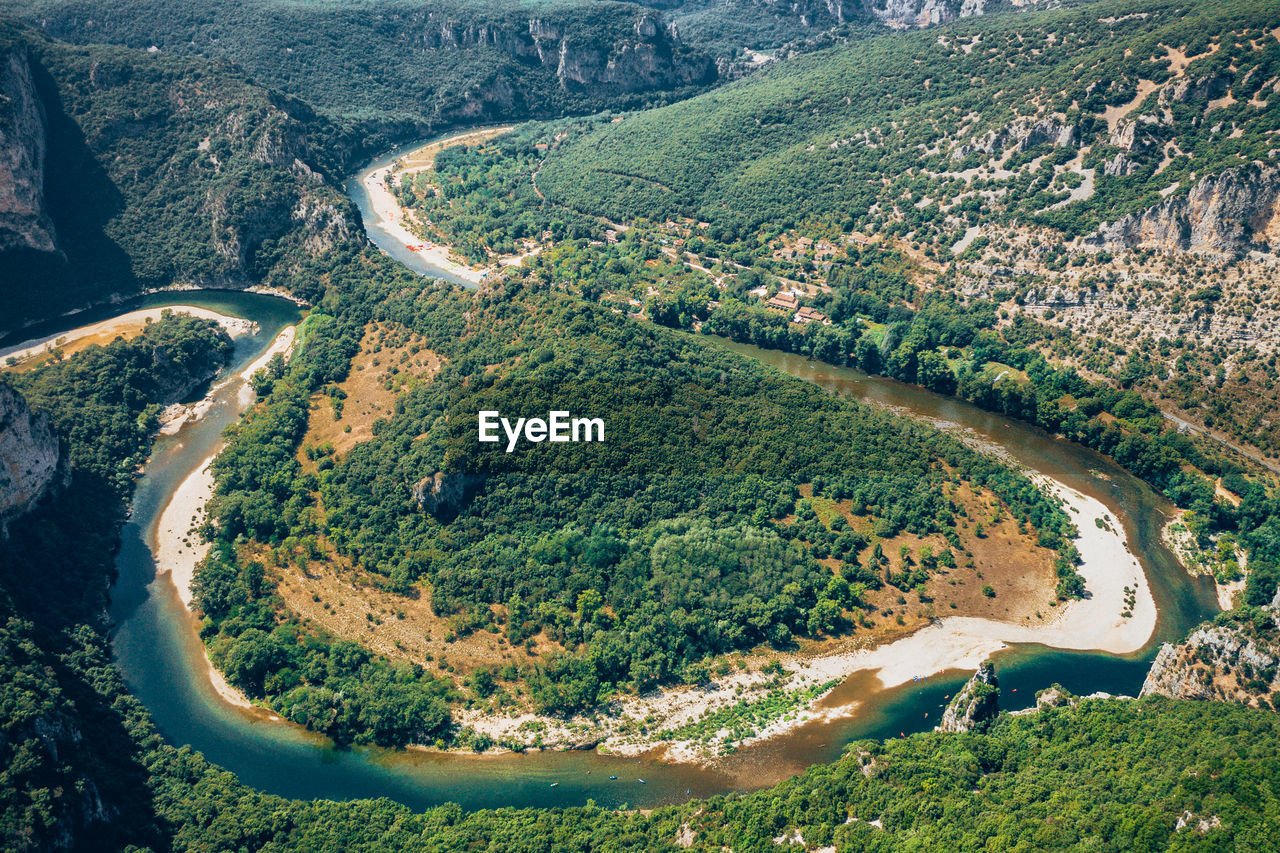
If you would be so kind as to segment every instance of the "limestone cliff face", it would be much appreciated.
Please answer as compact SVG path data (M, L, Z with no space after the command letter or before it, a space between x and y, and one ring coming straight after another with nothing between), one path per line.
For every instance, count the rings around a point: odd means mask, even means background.
M17 45L5 52L0 52L0 251L24 248L47 252L57 251L53 226L46 213L44 202L44 181L46 146L46 129L44 111L34 86L28 52L24 45Z
M225 261L220 270L206 270L192 277L203 285L242 287L260 280L264 271L257 260L258 250L268 243L299 242L308 255L317 256L354 237L357 231L349 206L325 184L324 175L313 165L315 144L308 129L312 118L309 110L296 102L283 99L271 104L266 120L234 112L210 134L230 139L251 138L250 159L289 172L295 180L286 193L262 192L247 198L243 186L219 184L206 195L203 207L211 230L209 244ZM217 169L223 167L212 153L208 155Z
M32 412L23 397L6 384L0 383L0 537L4 534L8 522L28 512L47 494L65 484L69 474L69 464L65 450L46 417Z
M1236 168L1200 180L1188 193L1174 196L1147 210L1126 216L1109 225L1104 225L1086 241L1091 245L1110 249L1145 248L1173 251L1189 251L1236 256L1252 250L1271 252L1280 251L1280 167L1251 165Z
M564 24L533 17L518 24L507 22L462 22L434 12L427 15L416 42L430 51L489 47L526 65L539 65L555 72L561 88L585 90L596 96L665 90L693 84L710 83L716 78L715 64L707 57L680 50L680 39L674 28L666 26L658 13L647 9L639 12L628 34L607 42L573 34ZM476 87L467 93L469 106L462 111L480 114L495 107L509 109L516 98L506 85L498 82L494 87Z
M1259 609L1259 615L1246 621L1229 619L1220 624L1208 624L1193 631L1183 643L1163 645L1142 687L1140 696L1157 695L1183 699L1229 701L1256 707L1274 708L1271 697L1280 690L1280 633L1276 627L1280 616L1280 591L1269 606Z
M940 725L934 730L944 732L966 732L984 729L999 713L999 694L998 681L992 661L985 661L974 675L950 702L945 710Z
M481 479L477 476L458 473L448 474L437 472L432 475L424 478L416 483L411 489L413 498L425 512L438 516L451 516L457 513Z
M1055 0L757 0L758 4L769 8L776 13L788 13L798 17L803 26L831 25L870 18L898 29L918 28L940 25L962 18L982 15L996 10L1040 8L1056 5Z

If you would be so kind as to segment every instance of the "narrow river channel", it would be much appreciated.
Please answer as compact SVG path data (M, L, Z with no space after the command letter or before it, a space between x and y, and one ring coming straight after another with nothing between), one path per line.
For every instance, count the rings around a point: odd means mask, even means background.
M176 435L159 437L139 484L117 563L119 577L111 593L115 656L131 689L149 708L160 730L173 744L192 746L254 787L288 797L342 799L385 796L418 809L453 800L466 808L579 805L590 799L603 806L646 807L731 791L757 788L816 763L833 760L850 740L922 731L933 724L923 713L938 708L968 674L954 671L885 691L867 672L853 676L826 700L832 707L862 698L856 717L808 725L735 754L719 769L664 764L648 758L617 758L590 751L475 756L375 749L336 750L328 741L257 709L245 710L226 703L212 688L197 630L167 576L157 576L153 557L157 521L177 486L218 447L223 429L241 415L238 378L218 386L212 411ZM1001 447L1015 461L1102 501L1124 524L1131 547L1140 558L1160 614L1155 634L1144 650L1128 656L1054 650L1039 646L1013 647L997 655L1004 708L1014 709L1032 704L1036 690L1056 682L1073 691L1136 694L1159 641L1173 639L1217 610L1211 582L1189 578L1159 541L1168 504L1137 479L1094 452L960 402L890 380L812 362L800 357L722 341L718 344L834 392L936 422L943 421ZM155 295L77 316L80 325L141 308L177 304L196 305L258 322L261 332L237 341L232 376L265 350L281 328L300 320L300 308L282 299L246 293L198 291ZM364 171L346 184L363 213L369 208L360 181ZM55 323L49 328L24 330L27 335L59 333ZM371 231L373 241L386 249L387 238ZM385 165L398 151L370 165Z

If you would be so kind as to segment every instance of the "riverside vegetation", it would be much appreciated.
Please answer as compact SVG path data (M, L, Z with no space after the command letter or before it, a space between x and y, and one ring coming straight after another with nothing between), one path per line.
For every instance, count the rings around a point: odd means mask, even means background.
M926 576L950 568L940 553L876 554L871 539L902 531L957 536L956 478L986 489L1048 546L1064 548L1067 518L1020 475L936 432L824 395L691 339L619 316L634 312L676 327L710 322L711 301L751 315L750 288L777 288L777 274L744 257L713 255L721 269L702 272L635 227L610 250L601 220L583 206L581 240L557 248L582 262L576 280L554 258L476 297L420 281L335 230L333 242L307 242L305 216L279 234L298 251L283 282L317 303L295 358L257 378L261 401L234 431L218 464L213 551L197 582L211 654L239 684L294 718L346 742L398 743L448 733L450 703L465 695L522 689L549 710L579 707L642 684L704 678L710 653L852 629L876 583L909 591ZM387 801L293 802L252 790L190 751L166 745L111 663L102 606L132 475L146 450L152 413L179 384L195 387L226 352L226 339L209 324L169 317L137 341L88 350L15 381L67 438L73 483L14 524L0 546L0 687L6 708L0 826L7 847L209 849L779 849L787 844L857 850L918 848L1263 849L1278 832L1276 715L1254 709L1162 699L1092 700L1023 717L1000 716L985 733L931 734L851 745L842 758L768 790L637 813L586 808L463 812L451 805L417 814ZM1268 476L1227 455L1169 432L1152 406L1131 390L1053 364L1042 350L1053 333L1031 322L1001 322L1002 303L930 294L910 279L918 257L882 248L843 262L847 281L828 295L851 305L834 325L793 329L758 312L744 324L770 330L772 344L837 360L872 352L905 379L956 392L1095 442L1209 521L1207 530L1232 529L1250 556L1243 619L1253 631L1275 631L1256 607L1273 597L1280 568L1280 508ZM501 632L555 651L511 680L496 672L459 687L440 675L326 635L283 614L272 585L281 564L320 559L381 577L392 591L416 588L456 619L456 631ZM368 441L341 454L300 446L311 418L342 414L339 385L373 322L403 326L449 360L435 379L410 383ZM583 402L606 409L637 447L592 460L580 446L572 477L539 447L511 454L479 452L466 412L511 408L579 376ZM230 104L267 96L207 63L37 42L21 33L55 77L91 56L165 68L182 78L205 70ZM653 270L670 269L682 285L729 274L743 299L663 289ZM161 234L192 226L210 183L164 183L189 208L162 221ZM740 594L685 608L699 590L688 566L714 567ZM592 304L587 263L616 295L638 283L646 303ZM843 530L822 499L838 496L859 506L863 526ZM183 383L148 355L157 341L178 354ZM112 117L91 74L87 114ZM316 169L315 191L336 198L332 173ZM621 377L604 399L597 363ZM669 462L653 452L664 429L676 452ZM98 216L116 208L90 194L84 212ZM655 577L671 595L642 601ZM1070 548L1060 562L1070 595ZM488 570L499 560L511 572L494 580ZM495 496L510 504L510 517L497 517ZM1240 503L1217 496L1217 479Z
M1267 461L1280 451L1280 433L1267 412L1280 401L1275 347L1255 331L1278 318L1265 258L1277 249L1272 221L1275 163L1270 133L1275 124L1273 8L1265 2L1120 5L1102 14L1088 5L1041 15L983 18L935 32L876 38L783 63L740 83L661 110L532 126L487 148L445 152L434 175L419 175L402 196L429 217L438 239L455 244L472 259L548 242L549 274L623 310L640 302L653 319L706 320L706 302L766 285L809 292L804 303L835 317L851 313L828 288L861 290L878 266L902 273L922 292L990 300L999 320L1033 319L1035 334L1018 342L1057 363L1143 394L1179 417L1215 432ZM739 312L720 321L754 322L761 339L784 340L787 323ZM626 224L640 244L595 246L615 224ZM740 266L764 275L738 288Z
M912 382L1042 426L1112 456L1184 508L1198 548L1242 541L1258 583L1248 602L1266 604L1277 579L1276 499L1272 474L1223 447L1183 433L1163 417L1162 406L1208 427L1227 427L1252 458L1266 463L1277 449L1268 413L1279 403L1275 353L1267 342L1236 335L1230 316L1259 320L1264 304L1241 248L1265 249L1271 233L1261 226L1241 243L1218 237L1225 260L1210 263L1174 244L1159 269L1183 271L1196 289L1171 308L1187 315L1182 325L1137 332L1120 323L1089 337L1042 307L1055 268L1077 269L1080 287L1121 297L1120 311L1155 291L1149 248L1128 253L1121 279L1099 266L1111 253L1084 253L1066 241L1153 204L1156 186L1184 194L1197 181L1245 163L1271 163L1269 137L1276 100L1264 84L1280 43L1268 29L1268 3L1195 4L1177 13L1156 3L1114 8L1103 18L1090 6L1029 18L1001 17L905 37L885 38L796 60L750 80L659 111L527 126L482 148L454 148L437 156L434 170L401 184L401 200L430 221L436 239L455 242L473 257L541 245L523 274L637 318L792 352ZM969 228L1006 228L1035 222L1035 239L1050 247L1027 275L1008 254L973 244L955 256L946 250ZM1094 195L1062 206L1066 195L1032 191L1038 173L1062 180L1065 166L1096 171ZM1147 162L1155 148L1125 146L1115 136L1120 106L1128 119L1186 155ZM764 305L766 296L788 290L831 321L804 324ZM1081 83L1074 71L1082 53L1112 72ZM1203 123L1220 108L1231 133L1206 132ZM1119 156L1128 158L1114 175L1102 166ZM1204 220L1196 229L1230 229Z
M1131 702L1094 700L1025 717L999 717L984 734L923 734L896 741L854 743L835 764L815 768L769 791L635 813L587 808L464 812L448 805L418 815L388 802L291 802L252 791L189 752L168 746L151 729L146 713L124 690L95 623L110 551L113 521L70 510L71 491L25 522L5 546L5 664L14 677L7 679L9 748L25 750L24 772L6 776L4 832L18 846L42 845L81 831L80 803L106 808L113 817L107 834L95 823L98 843L186 849L384 849L416 845L451 850L464 840L472 849L517 850L574 844L602 850L717 849L729 841L742 848L774 849L774 837L796 834L807 843L836 843L843 849L890 849L908 837L932 849L967 849L992 838L1033 838L1042 846L1139 850L1229 842L1255 849L1276 831L1275 717L1246 709L1154 699ZM36 565L47 566L57 553L86 578L83 587L64 583L67 574L36 596L25 596ZM62 763L51 765L31 726L61 732ZM1175 828L1188 815L1214 825L1210 836ZM44 530L51 524L61 531L61 549L50 551ZM337 325L322 319L306 339L314 343ZM1034 791L1073 791L1070 798L1034 795ZM292 370L311 371L304 352ZM75 794L51 797L57 785ZM28 535L41 547L21 549ZM272 399L290 379L281 375ZM62 413L71 424L78 412Z
M705 345L637 324L537 287L511 284L473 296L454 288L414 287L387 271L347 282L333 301L335 316L312 314L306 348L238 427L216 462L215 553L198 572L195 589L213 659L250 696L264 697L283 715L340 739L396 744L446 733L444 715L413 712L398 693L437 683L416 660L393 665L409 681L371 679L362 668L370 662L348 642L328 642L279 607L272 580L291 564L340 557L399 594L426 595L453 635L499 631L512 647L546 644L552 653L468 683L474 699L526 692L535 709L553 714L587 710L617 691L646 691L663 683L705 681L715 655L849 631L869 621L864 592L887 585L910 591L964 557L956 505L943 487L964 482L990 495L1056 557L1064 597L1077 591L1073 529L1062 511L1022 476L943 435L790 381ZM293 451L310 418L311 395L342 379L359 331L369 322L402 327L448 362L438 375L395 398L395 415L375 424L371 439L307 472ZM476 442L476 411L515 411L554 397L556 405L604 419L610 440L592 445L522 446L510 454ZM851 504L868 522L864 533L813 512L818 496ZM922 537L940 533L946 547L887 555L878 543L905 531ZM381 729L372 706L396 713L399 727Z

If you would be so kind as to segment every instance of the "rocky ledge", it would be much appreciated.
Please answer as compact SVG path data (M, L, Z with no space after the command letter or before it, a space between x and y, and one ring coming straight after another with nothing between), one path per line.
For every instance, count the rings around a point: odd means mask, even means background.
M1196 629L1181 643L1163 645L1143 685L1140 696L1157 695L1184 699L1226 701L1273 710L1280 708L1280 632L1276 629L1280 616L1280 590L1270 605L1252 610L1234 611Z
M46 416L32 412L22 396L6 384L0 383L0 537L4 536L9 521L29 511L47 494L65 484L70 473L67 455Z
M1174 195L1165 201L1144 211L1124 216L1086 239L1086 245L1113 250L1135 248L1198 252L1237 257L1251 251L1274 252L1280 249L1280 167L1254 165L1236 167L1202 179L1185 194Z

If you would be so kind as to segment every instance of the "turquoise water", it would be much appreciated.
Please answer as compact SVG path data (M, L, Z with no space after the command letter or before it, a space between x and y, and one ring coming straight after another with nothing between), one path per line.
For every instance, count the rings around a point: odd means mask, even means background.
M318 736L257 711L244 711L221 701L208 681L203 652L191 621L167 578L156 578L149 543L155 522L173 489L217 446L222 428L239 417L234 382L219 391L217 404L204 420L176 436L160 438L140 485L117 565L121 573L113 592L114 648L131 689L148 705L161 732L173 743L190 745L255 787L290 797L339 799L386 796L419 809L450 800L469 807L574 805L592 799L603 806L648 806L762 786L818 762L834 760L848 741L931 729L947 697L966 679L967 673L947 673L885 691L867 673L853 678L831 698L836 704L852 696L864 701L856 717L827 724L812 724L732 756L721 771L583 752L469 756L373 749L339 750ZM1000 439L1017 459L1102 498L1128 525L1163 613L1157 637L1172 637L1211 611L1211 593L1197 587L1157 545L1162 502L1145 487L1097 455L1016 423L1005 428L1003 419L905 385L815 364L788 355L733 346L736 350L829 388L931 417L944 417ZM1076 692L1136 693L1153 649L1127 657L1022 647L1001 654L998 659L1005 708L1024 707L1033 701L1035 690L1058 681ZM259 321L263 332L239 343L235 360L242 366L263 350L281 326L296 319L298 309L280 300L240 294L217 296L222 310ZM1117 477L1117 488L1100 488L1089 468Z
M826 703L862 702L855 716L830 723L812 723L729 757L718 770L660 763L648 757L621 759L590 751L473 756L373 749L339 750L326 740L256 709L248 711L227 704L212 690L196 629L167 577L157 578L151 552L155 524L173 490L219 445L222 430L241 415L234 381L220 389L209 415L176 436L160 437L141 480L117 564L120 575L113 589L114 653L132 691L148 706L160 731L172 744L192 746L254 787L289 797L343 799L385 796L419 809L451 800L467 807L579 805L591 799L603 806L646 807L768 785L813 764L833 760L851 740L894 736L932 728L947 699L968 675L952 671L885 691L870 673L860 673L838 687ZM1129 656L1059 651L1036 646L1015 647L996 656L1005 709L1032 705L1035 691L1056 682L1077 693L1136 693L1159 641L1175 639L1216 610L1211 582L1189 578L1159 541L1168 504L1145 485L1100 455L1035 429L917 388L785 354L721 341L721 345L829 390L916 416L951 421L1004 448L1015 460L1101 500L1124 524L1134 552L1140 556L1161 616L1149 646ZM74 316L78 326L139 308L185 303L255 320L263 330L237 342L235 370L260 355L281 327L299 320L300 309L285 300L237 292L199 291L153 295ZM445 276L375 229L369 234L375 244L424 275ZM20 332L21 339L60 333L70 318ZM367 216L368 204L356 176L347 188ZM374 169L400 154L396 151L367 166Z

